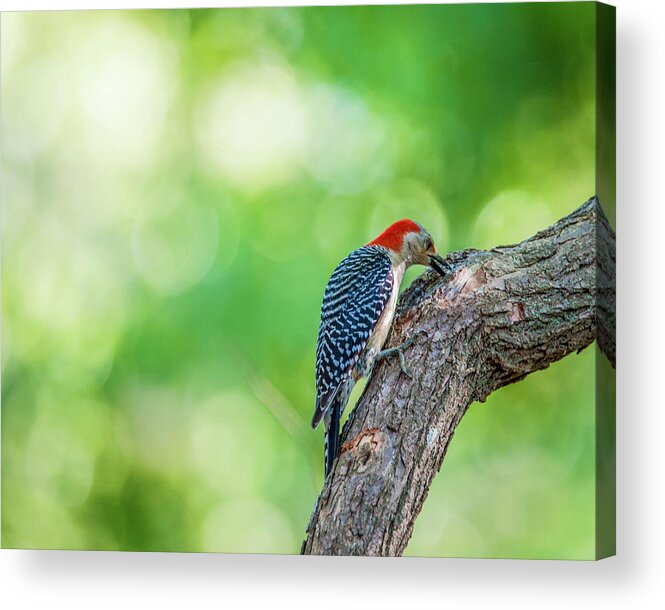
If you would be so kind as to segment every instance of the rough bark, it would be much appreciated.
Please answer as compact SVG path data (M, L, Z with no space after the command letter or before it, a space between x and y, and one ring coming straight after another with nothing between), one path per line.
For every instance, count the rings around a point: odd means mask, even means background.
M599 346L614 366L614 259L615 237L595 197L568 216L520 244L485 251L467 250L447 255L453 271L444 278L427 271L402 295L387 347L398 345L418 331L426 332L405 351L412 379L402 373L397 359L379 361L342 434L342 451L317 500L302 548L304 554L391 556L400 555L406 546L435 474L439 471L457 425L473 401L484 401L490 393L589 345L597 336Z

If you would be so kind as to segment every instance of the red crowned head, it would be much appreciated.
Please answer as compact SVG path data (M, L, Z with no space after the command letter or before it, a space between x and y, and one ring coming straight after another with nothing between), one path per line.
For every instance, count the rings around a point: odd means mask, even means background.
M413 264L419 264L432 267L443 275L447 265L437 253L431 236L423 226L418 223L408 219L403 219L394 223L384 230L380 235L366 245L381 246L387 250L394 264L405 263L407 267Z
M392 224L387 228L377 237L367 245L379 245L396 252L401 252L405 236L410 233L419 233L424 229L417 223L408 219L402 219Z

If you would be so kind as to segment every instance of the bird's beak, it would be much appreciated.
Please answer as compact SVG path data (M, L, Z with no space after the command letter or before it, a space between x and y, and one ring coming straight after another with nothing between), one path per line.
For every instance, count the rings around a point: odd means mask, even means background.
M430 265L433 269L441 275L444 276L450 271L450 265L438 254L432 254L434 255L429 255Z

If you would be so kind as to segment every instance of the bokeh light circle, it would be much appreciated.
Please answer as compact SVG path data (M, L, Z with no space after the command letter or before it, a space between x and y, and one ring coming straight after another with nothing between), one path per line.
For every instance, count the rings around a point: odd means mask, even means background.
M212 85L199 104L196 123L196 136L204 165L233 185L249 193L255 193L289 180L299 168L302 158L305 133L305 115L300 89L293 73L287 66L277 61L267 62L244 63L224 71Z
M163 295L177 294L189 288L201 280L209 270L215 258L219 235L218 219L213 209L202 202L181 201L178 205L165 211L155 210L154 213L138 220L134 229L132 242L134 263L139 274L154 291Z
M534 199L532 195L526 192L516 191L504 191L492 199L485 205L475 221L472 232L472 246L483 249L496 246L497 235L501 236L502 244L518 243L554 222L556 218L551 208L542 200Z

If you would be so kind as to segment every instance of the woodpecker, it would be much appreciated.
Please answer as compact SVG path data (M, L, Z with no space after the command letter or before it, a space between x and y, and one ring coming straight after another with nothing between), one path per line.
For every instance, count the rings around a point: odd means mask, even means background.
M334 270L326 286L322 303L316 353L316 403L311 425L315 429L323 418L325 433L324 457L326 477L339 453L339 430L341 416L355 383L362 377L368 376L378 358L398 353L403 372L405 371L402 351L415 337L395 349L381 351L394 317L400 284L407 268L415 264L429 266L444 276L449 266L437 252L430 234L419 224L406 218L391 225L372 241L350 253Z

